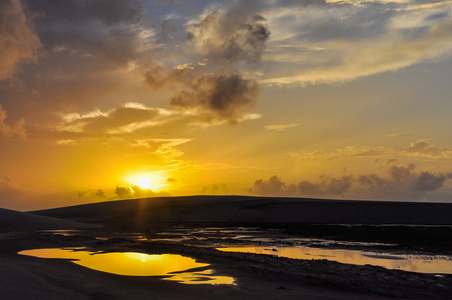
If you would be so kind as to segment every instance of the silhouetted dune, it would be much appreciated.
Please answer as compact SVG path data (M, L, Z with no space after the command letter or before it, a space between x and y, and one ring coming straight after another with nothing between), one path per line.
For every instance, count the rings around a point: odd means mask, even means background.
M338 224L422 224L439 225L452 224L452 204L444 203L369 201L335 200L295 198L251 197L243 196L190 196L188 197L165 197L114 201L37 211L32 212L39 215L66 219L79 222L142 225L148 223L160 223L164 222L177 223L191 222L196 223L311 223Z
M70 221L43 216L11 210L5 209L0 209L0 231L14 231L23 230L58 229L70 229L85 228L89 225Z

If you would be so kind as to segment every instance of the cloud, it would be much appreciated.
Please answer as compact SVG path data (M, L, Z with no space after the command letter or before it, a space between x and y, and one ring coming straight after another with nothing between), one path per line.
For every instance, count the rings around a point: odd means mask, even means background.
M393 197L400 197L406 199L414 198L419 198L423 193L435 191L441 188L446 180L446 179L451 178L451 174L447 173L434 173L423 171L418 173L414 172L415 167L414 163L407 166L408 167L391 166L388 171L389 177L385 178L379 176L375 174L364 175L358 176L358 182L360 185L360 192L375 197Z
M171 158L177 157L182 155L184 153L174 148L177 146L188 142L192 139L142 139L140 140L135 140L132 144L132 146L137 147L144 147L150 151L156 153L163 155L166 157Z
M77 113L61 114L61 123L52 130L57 132L74 133L84 133L79 138L86 136L110 136L123 135L132 133L149 128L160 128L166 124L184 119L190 119L191 116L187 116L179 112L157 108L147 107L139 103L127 103L122 106L105 111L95 110L83 114ZM186 124L191 122L189 120L185 120Z
M271 125L267 125L263 128L265 128L265 130L274 131L285 131L287 129L296 127L300 125L301 124L295 123L297 124L293 123L295 124L287 124Z
M26 134L26 132L24 128L25 120L23 119L20 120L15 124L10 125L5 123L7 116L6 112L0 104L0 136L1 136L9 138L16 137L25 138Z
M193 64L189 63L178 65L171 69L163 65L156 62L151 62L147 67L145 73L145 80L152 88L156 89L160 89L168 86L169 85L177 85L177 84L189 81L193 75L190 71L192 71L196 68Z
M159 110L153 109L134 107L130 107L126 105L106 112L96 111L84 115L78 114L68 114L63 117L68 121L64 126L65 130L78 132L82 131L86 133L111 133L122 128L127 132L127 127L133 127L133 125L137 125L153 119L159 116Z
M72 113L60 114L60 122L49 130L33 130L29 133L35 137L42 137L58 139L61 144L70 145L77 140L89 137L133 136L144 143L145 139L139 138L151 134L162 134L162 132L187 130L192 127L200 127L220 125L225 122L233 123L260 118L260 115L244 113L246 108L254 104L254 96L257 91L253 91L254 86L249 84L246 80L236 86L235 82L225 81L226 87L220 83L216 86L208 86L209 82L197 91L193 90L191 95L184 95L184 100L192 100L192 103L180 103L178 109L165 109L146 106L140 103L130 102L119 107L104 111L97 109L83 113ZM232 89L218 96L214 93L220 93L228 86ZM203 99L199 99L199 104L195 97L208 97ZM224 103L216 103L216 101L224 101ZM147 141L157 141L151 139Z
M40 40L34 31L30 21L25 14L19 0L5 0L0 2L0 81L11 78L19 69L20 64L30 62L37 62L38 52L41 47Z
M305 151L289 153L290 156L296 157L298 161L309 160L327 160L351 158L380 157L391 156L425 157L438 159L443 158L452 158L452 150L443 147L439 147L431 143L429 140L423 139L412 143L408 146L403 148L390 148L382 146L347 146L343 148L328 150Z
M377 157L389 155L395 155L397 152L394 150L381 146L355 146L345 146L347 147L331 150L325 150L305 151L293 153L290 153L291 156L296 157L298 161L307 160L326 160L341 159L355 157L355 158L362 157Z
M169 192L165 191L163 191L155 192L149 189L143 189L136 185L132 184L128 186L117 186L115 190L116 197L119 199L124 199L139 198L163 196L169 196Z
M191 83L188 90L181 91L172 96L169 101L170 105L178 109L191 110L200 110L206 113L205 117L207 121L218 119L221 120L226 120L230 123L237 123L244 115L248 110L254 106L260 91L259 87L256 81L245 79L241 74L233 72L223 72L219 73L210 73L204 74L194 79Z
M98 201L100 200L104 200L107 198L104 191L102 189L99 189L95 190L90 190L82 191L78 192L78 197L81 198L87 198L88 200L92 200L93 198Z
M240 11L237 9L247 2L243 1L237 6L217 8L206 12L197 19L187 23L187 39L194 44L196 49L205 56L214 60L233 62L241 61L255 63L261 61L261 54L265 47L265 43L271 34L265 18L258 14L249 16L249 9Z
M254 186L249 190L254 194L261 195L300 196L319 197L328 195L329 197L343 194L349 190L353 182L353 176L344 176L340 178L331 178L323 177L317 182L313 182L302 180L297 184L287 184L282 182L280 178L275 175L266 181L261 179L254 182Z
M252 193L259 195L276 195L285 194L286 188L287 190L286 184L282 182L280 178L275 175L271 177L270 176L269 180L264 180L260 179L255 181L253 188L251 190Z
M414 200L419 199L428 194L442 189L446 180L452 178L452 173L434 173L426 171L414 172L415 165L411 164L406 167L392 165L388 168L386 177L375 174L364 174L356 176L346 175L337 178L333 177L322 176L316 181L302 180L297 184L288 184L284 182L277 176L273 176L268 180L257 179L249 192L256 195L279 196L318 197L335 198L340 198L394 200Z
M72 73L98 72L102 70L109 70L126 67L128 62L137 58L146 47L145 43L149 35L145 21L143 11L140 2L134 0L113 2L104 0L84 1L69 0L64 2L37 0L25 0L25 7L32 13L37 15L35 22L37 30L45 49L49 54L50 61L46 58L42 61L47 67L60 68L71 67Z
M419 140L415 142L410 144L406 149L406 153L409 155L420 156L425 156L434 158L447 157L452 157L452 150L447 149L438 147L430 143L430 141L426 140Z
M269 10L264 14L272 31L271 37L267 44L267 49L263 55L263 62L272 61L272 73L260 83L269 84L294 84L343 83L357 78L390 71L395 71L422 62L440 59L449 56L452 45L452 19L450 14L451 2L442 2L438 5L427 7L414 7L411 2L395 1L331 1L327 3L322 3L279 10ZM313 49L321 49L321 51L305 51Z

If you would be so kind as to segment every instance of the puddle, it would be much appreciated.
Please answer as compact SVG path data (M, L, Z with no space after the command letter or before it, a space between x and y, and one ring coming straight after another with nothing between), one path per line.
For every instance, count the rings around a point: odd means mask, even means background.
M79 248L52 248L48 249L38 249L21 251L17 254L32 256L42 258L50 258L69 259L74 263L95 270L119 275L132 276L168 276L162 279L176 281L186 284L234 284L234 278L225 276L218 276L214 274L213 270L208 269L209 264L199 263L192 258L179 255L169 254L148 254L132 252L111 252L107 253L86 251Z
M78 233L84 231L82 230L76 230L70 229L72 230L41 230L40 232L46 233L50 233L54 235L59 235L68 237L69 236L76 236Z
M452 274L452 258L447 256L432 256L403 255L383 253L367 252L353 250L331 249L326 249L298 246L294 247L264 246L245 246L241 247L227 247L215 248L218 250L228 252L238 252L273 255L281 257L310 260L319 259L324 259L337 262L358 265L367 265L380 266L389 269L394 269L421 273L444 274Z

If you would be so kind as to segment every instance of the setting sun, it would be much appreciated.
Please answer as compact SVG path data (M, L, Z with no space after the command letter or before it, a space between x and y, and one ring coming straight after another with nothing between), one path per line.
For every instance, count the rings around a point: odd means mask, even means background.
M136 184L137 185L141 188L144 189L151 189L152 185L150 178L142 177L143 178L139 178Z
M138 187L142 189L149 190L157 191L162 189L166 186L165 181L161 174L156 173L152 172L145 172L147 173L142 173L130 175L126 178L126 180L129 184L138 186Z

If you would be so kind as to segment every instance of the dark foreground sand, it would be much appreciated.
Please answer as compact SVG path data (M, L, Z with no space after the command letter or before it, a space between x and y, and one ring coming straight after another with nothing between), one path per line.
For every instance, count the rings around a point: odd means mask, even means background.
M212 216L202 216L218 212L218 207L234 210L238 213L230 218L244 222L243 210L250 209L257 219L262 220L256 213L272 214L266 210L274 204L256 203L254 198L239 198L236 204L225 203L225 198L214 199L184 198L188 203L182 203L183 198L165 199L170 202L137 200L65 208L39 213L47 216L44 220L22 213L3 210L0 216L3 231L0 235L0 299L211 299L424 299L448 299L452 293L452 275L438 277L434 275L413 273L368 266L357 266L320 260L309 261L280 258L264 255L232 253L224 253L211 248L194 244L186 245L161 241L141 240L126 237L118 238L113 232L134 227L158 230L169 226L164 220L178 223L172 218L180 217L183 222L198 217L196 221L211 220ZM152 277L121 276L91 270L61 259L43 259L18 255L17 252L25 249L50 248L55 247L86 247L94 251L129 251L147 253L175 253L193 257L199 261L211 264L218 274L235 277L237 286L223 285L187 285ZM61 229L87 227L80 223L68 223L69 219L106 225L102 228L85 229L71 236L58 235L36 229L56 229L60 224ZM50 215L64 217L68 220L50 219ZM226 214L218 216L217 220L224 221ZM160 216L160 220L151 220L149 216Z

